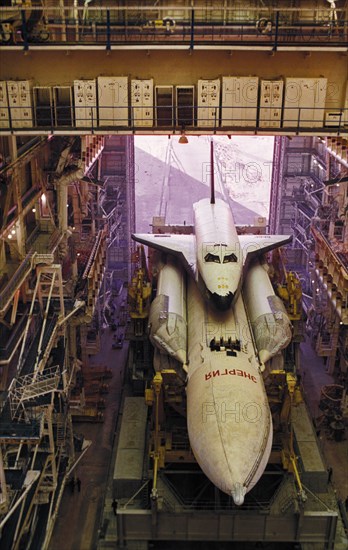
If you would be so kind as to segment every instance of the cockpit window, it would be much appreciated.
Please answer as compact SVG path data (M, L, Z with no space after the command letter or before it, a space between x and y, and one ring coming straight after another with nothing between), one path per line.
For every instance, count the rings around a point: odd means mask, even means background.
M236 262L237 262L237 258L235 254L234 253L230 253L232 254L225 255L223 259L223 263Z
M209 253L208 252L204 258L205 262L211 262L220 263L220 260L219 256Z

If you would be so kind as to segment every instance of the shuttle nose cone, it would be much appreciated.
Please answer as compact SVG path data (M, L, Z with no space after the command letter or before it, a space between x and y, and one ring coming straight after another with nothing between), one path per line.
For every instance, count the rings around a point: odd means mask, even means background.
M225 295L221 295L216 293L212 293L212 300L217 309L222 310L220 311L225 311L229 309L232 303L234 296L233 292L229 292L229 293Z
M246 488L240 483L234 483L231 493L235 504L239 506L243 504L246 492Z

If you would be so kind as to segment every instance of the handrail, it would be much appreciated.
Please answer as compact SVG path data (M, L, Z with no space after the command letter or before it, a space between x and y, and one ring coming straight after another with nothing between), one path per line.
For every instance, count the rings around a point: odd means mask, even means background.
M105 235L105 231L103 229L98 232L98 233L95 239L95 241L92 249L86 264L86 266L82 276L82 280L88 278L91 269L95 258L96 257L102 242L102 237L104 233Z
M256 38L267 39L264 45L271 44L275 51L281 43L293 46L299 41L313 42L317 37L317 42L327 45L347 44L347 9L337 7L334 11L328 6L313 12L313 8L264 7L216 6L137 6L135 17L133 6L68 6L35 6L25 10L14 10L12 6L0 8L0 15L6 21L6 14L11 15L13 29L3 34L2 42L8 47L19 45L16 27L20 29L23 49L28 50L36 43L44 48L52 46L50 32L60 29L61 35L60 40L53 39L56 44L76 42L79 46L90 43L101 43L108 51L114 43L113 32L119 28L121 42L133 44L134 30L138 33L138 42L144 43L148 37L152 36L161 43L173 43L173 39L178 38L181 44L186 43L191 49L202 40L214 47L219 40L223 43L226 36L236 37L236 42L247 46L248 38L252 33ZM31 11L41 11L44 29L36 32L28 25ZM261 20L269 21L270 26L266 28L258 26ZM67 40L67 28L72 30ZM172 21L171 25L166 25L166 19ZM100 30L103 30L102 37L98 36ZM219 20L214 14L219 13ZM75 32L75 39L70 38ZM214 33L214 27L219 31Z
M1 342L0 353L0 365L5 364L10 362L10 358L12 358L15 350L17 349L21 341L21 336L23 332L23 327L26 322L26 315L21 315L18 321L18 316L14 326L13 330L10 334L6 342Z
M220 11L231 13L246 12L268 14L279 12L298 15L300 13L307 13L312 16L313 12L313 7L278 7L266 6L268 7L250 6L245 7L237 6L218 6L214 5L208 6L203 2L202 5L196 4L193 9L196 11L204 13ZM189 11L193 8L189 3L185 6L179 6L174 3L171 5L148 5L144 6L136 5L136 12L164 12L165 15L169 11L174 10L178 13L180 11L184 13ZM64 11L84 14L83 13L87 9L83 6L73 6L69 3L64 7L64 0L59 3L59 6L32 6L26 11L33 11L56 12L60 14ZM108 5L107 1L105 6L88 6L88 12L107 12L107 11L119 13L130 12L134 13L135 10L134 5L113 6L111 0ZM12 6L1 6L0 11L0 15L8 12L12 13L17 10ZM331 7L323 8L319 10L319 14L324 13L329 14ZM336 14L346 14L346 8L336 8ZM18 12L22 10L17 9Z
M331 243L321 230L315 227L311 227L311 231L316 241L321 243L323 251L326 247L326 250L335 262L336 264L340 266L340 269L348 274L348 267L342 263L342 258L337 257L337 251L334 250Z
M12 275L10 280L5 287L0 293L0 311L3 311L11 299L14 293L19 286L22 280L28 275L32 268L32 259L39 253L35 249L35 245L21 262L14 274ZM50 240L47 246L45 246L45 252L50 253L54 250L62 237L62 234L58 231L53 232ZM37 233L33 237L32 234L27 242L28 245Z
M25 127L20 128L13 124L19 121L17 113L17 121L11 117L7 128L1 127L0 134L23 130L31 133L44 131L49 134L60 133L63 128L66 133L99 132L134 133L138 130L157 131L164 133L181 132L184 123L186 133L203 131L215 133L223 130L227 133L246 128L255 128L267 133L267 130L286 133L303 131L309 134L317 135L324 130L332 133L336 136L347 132L348 118L348 107L338 107L331 108L337 119L332 122L326 120L325 115L329 108L324 104L305 107L298 105L292 106L285 102L287 91L284 81L284 98L283 102L284 112L281 113L282 108L274 105L265 106L255 99L243 107L245 114L241 115L239 105L224 105L220 104L215 106L215 118L208 118L201 114L205 106L191 105L195 112L195 119L190 114L188 119L176 118L172 115L157 121L161 108L154 103L147 107L153 114L150 118L134 118L134 105L117 106L118 115L106 115L107 110L115 110L115 105L111 104L99 105L96 100L94 105L90 106L91 116L87 115L84 119L78 111L77 127L72 123L68 126L59 124L57 120L52 119L49 126L43 126L36 122L29 128ZM49 105L40 107L42 113L47 110L48 116L52 117L51 109ZM275 109L279 110L279 116L278 120L272 120L271 114ZM16 107L18 112L22 107ZM12 107L7 107L10 112Z
M5 287L0 293L0 311L3 311L17 288L18 288L20 281L25 278L31 269L33 254L33 252L29 252L23 260Z
M125 504L123 504L122 508L125 509L135 498L150 482L152 480L148 479L143 484L131 497Z

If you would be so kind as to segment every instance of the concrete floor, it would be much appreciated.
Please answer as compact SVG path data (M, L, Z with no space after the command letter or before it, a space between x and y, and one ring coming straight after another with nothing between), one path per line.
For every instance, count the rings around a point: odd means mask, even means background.
M326 372L326 367L323 359L317 356L308 341L301 345L300 367L305 400L311 413L314 423L318 423L323 413L319 408L319 402L321 393L321 389L324 385L335 383L333 377ZM321 428L318 435L320 447L328 467L332 467L333 471L332 478L332 484L337 494L337 498L344 501L348 496L348 441L347 428L345 438L339 442L334 441L325 429Z
M49 548L49 550L90 550L96 547L105 504L105 497L107 489L108 470L111 461L117 417L119 410L124 369L123 368L126 361L128 347L126 343L122 349L112 350L113 334L110 329L106 329L101 338L101 352L92 358L91 364L104 365L113 370L113 377L107 381L109 385L109 393L102 395L106 402L104 413L104 423L74 423L74 432L82 435L93 442L76 469L76 475L81 481L81 491L72 493L70 487L66 486Z

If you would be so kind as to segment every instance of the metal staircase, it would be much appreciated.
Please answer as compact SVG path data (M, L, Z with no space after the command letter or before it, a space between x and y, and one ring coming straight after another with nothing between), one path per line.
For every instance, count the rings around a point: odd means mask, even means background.
M20 373L24 363L24 354L34 314L34 308L37 299L39 304L43 319L37 349L35 361L33 368L34 371L38 369L42 371L49 356L56 339L58 327L56 323L57 319L53 323L52 306L51 302L53 298L59 298L60 304L60 309L59 313L62 318L65 314L61 265L52 265L50 266L37 266L37 280L27 321L26 327L23 336L21 349L18 361L17 372ZM46 299L46 303L44 308L44 299Z
M29 419L26 409L26 405L42 396L52 392L57 389L60 379L60 369L59 364L46 369L43 373L36 371L33 373L15 379L11 382L8 393L9 397L11 416L12 420L21 420L23 413L25 419Z

